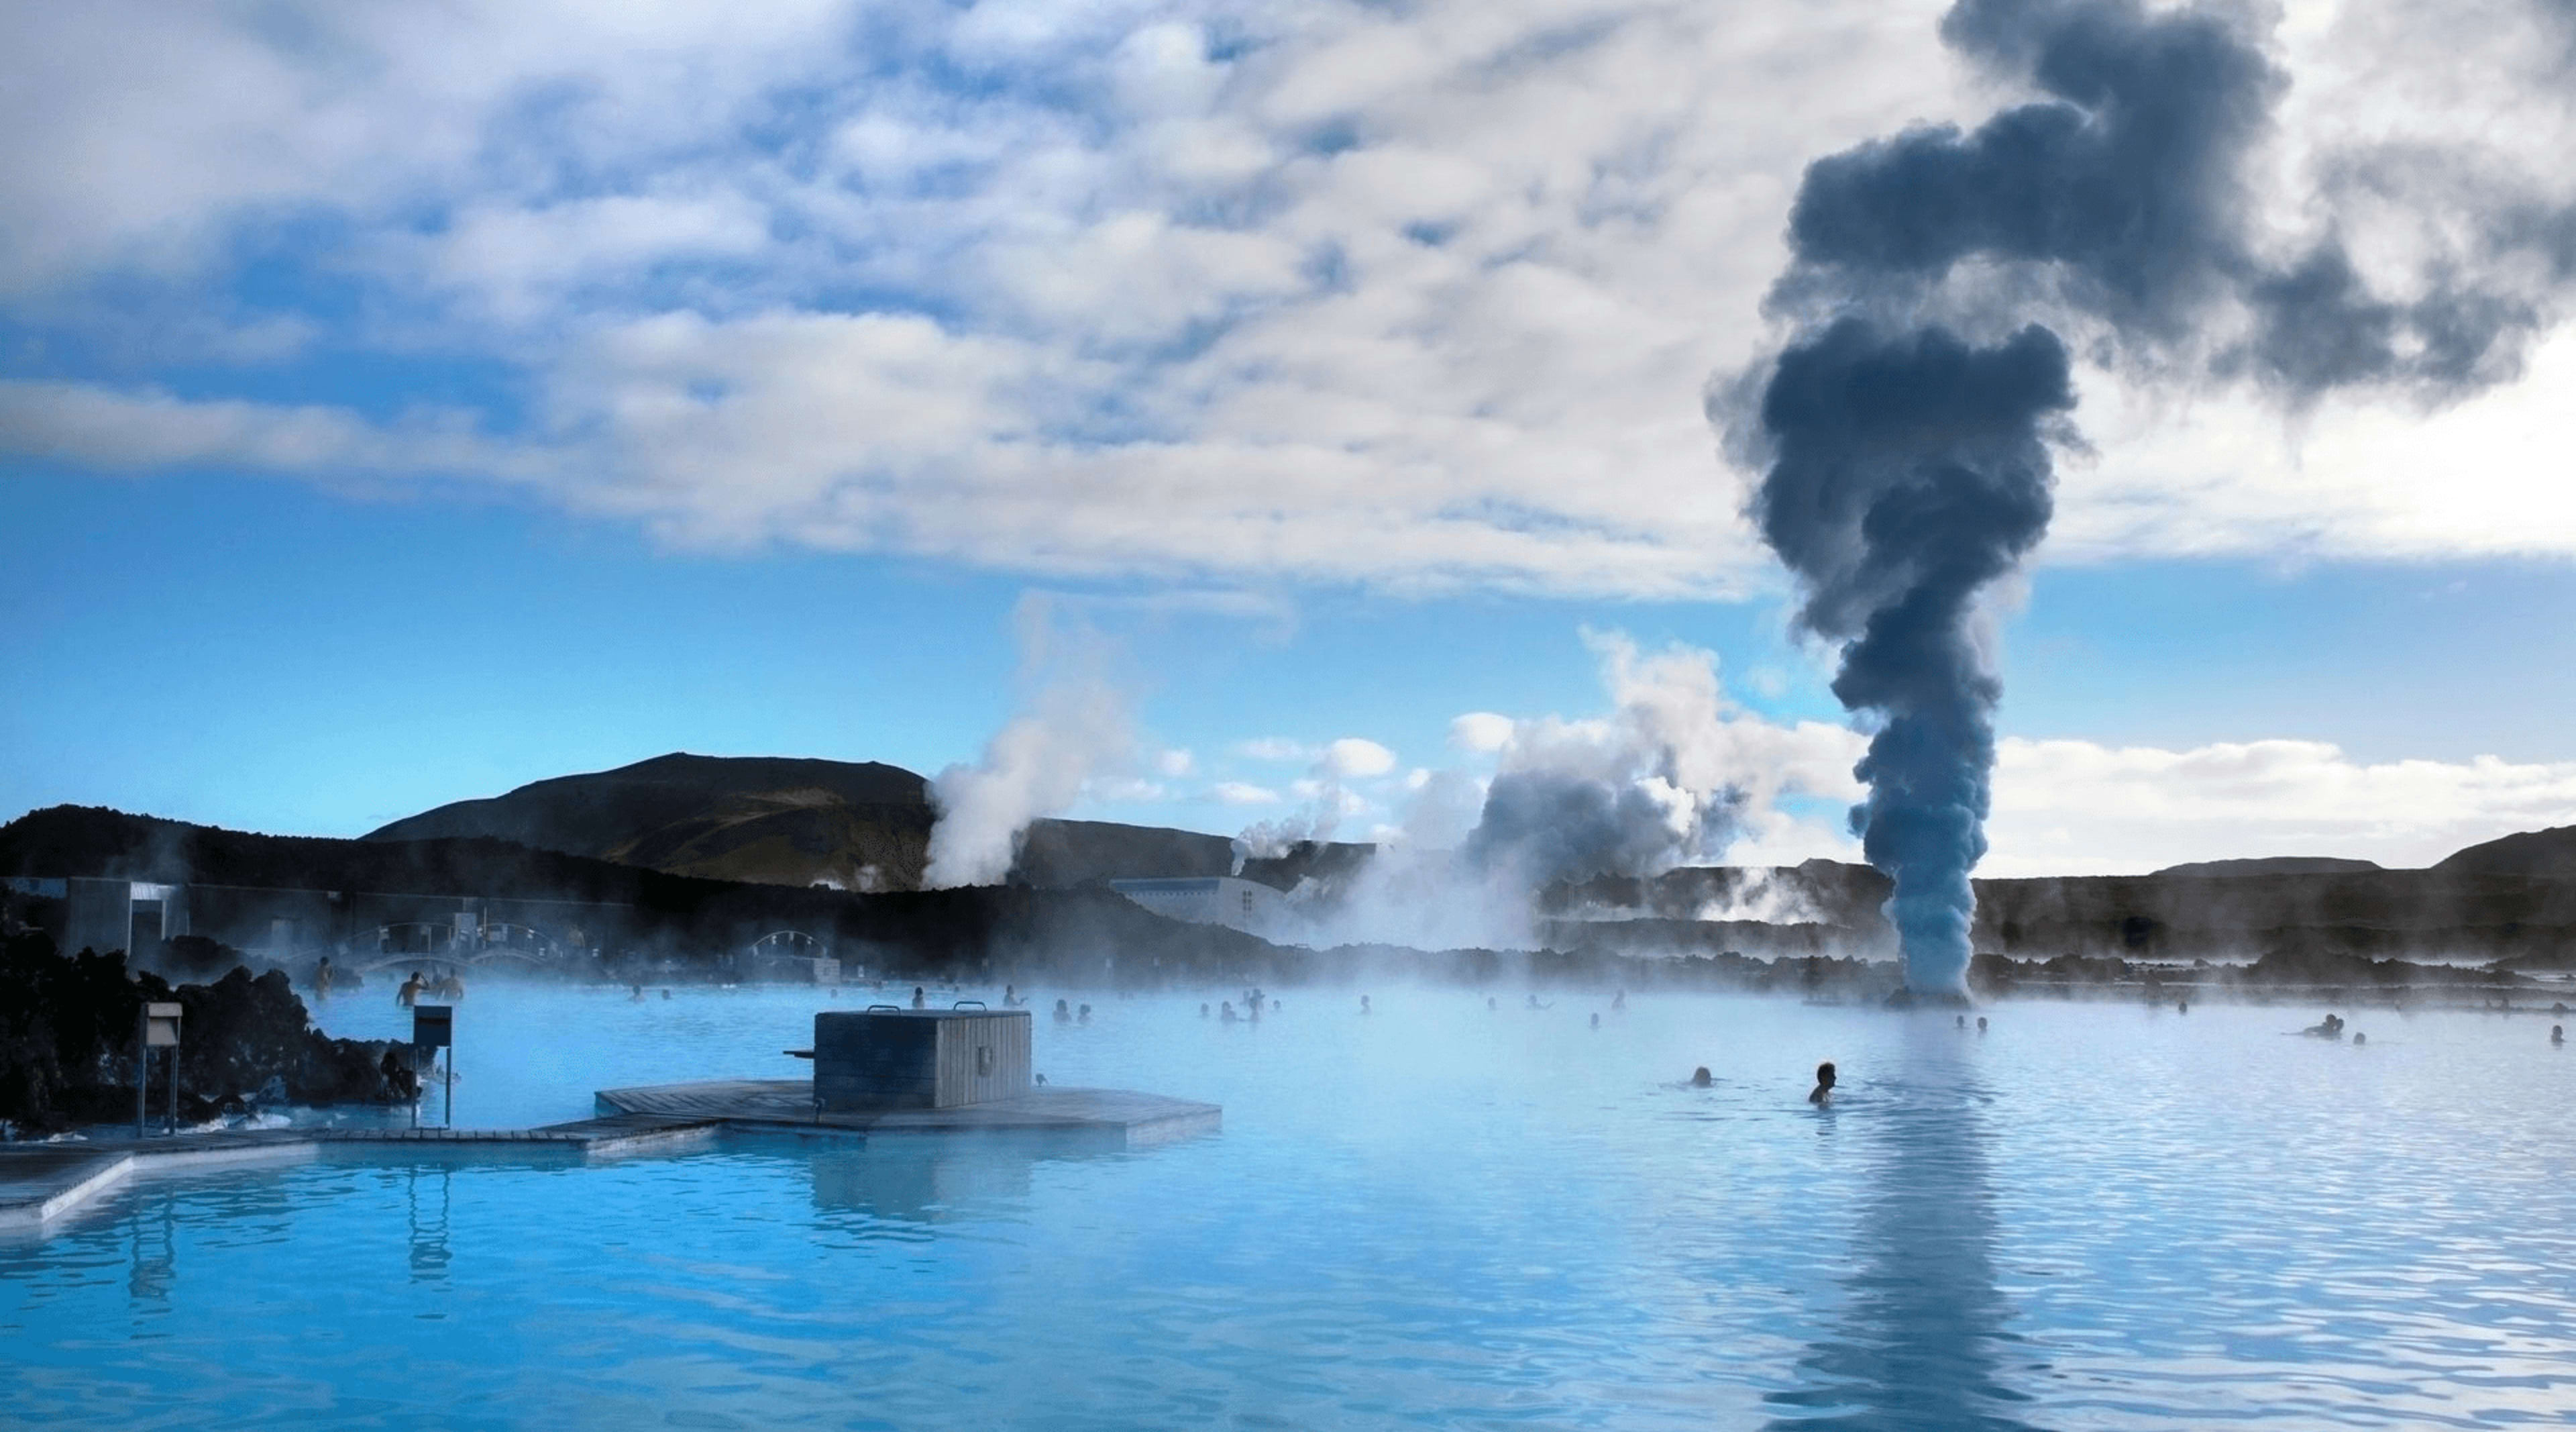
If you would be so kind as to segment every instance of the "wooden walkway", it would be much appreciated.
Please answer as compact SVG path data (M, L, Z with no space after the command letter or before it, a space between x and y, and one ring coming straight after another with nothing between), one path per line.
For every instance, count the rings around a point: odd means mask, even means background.
M1130 1091L1042 1086L1015 1097L949 1108L817 1113L810 1080L730 1080L600 1091L597 1097L603 1112L716 1120L729 1127L778 1132L858 1133L871 1136L1030 1133L1082 1136L1110 1147L1139 1149L1220 1128L1221 1106Z
M737 1080L600 1091L597 1117L530 1129L504 1130L423 1128L234 1130L158 1138L101 1137L79 1142L0 1144L0 1234L41 1230L54 1219L138 1175L253 1162L295 1162L341 1149L534 1155L590 1161L709 1143L725 1131L836 1137L949 1136L964 1134L1042 1135L1111 1149L1140 1149L1220 1128L1220 1106L1129 1091L1043 1087L1013 1098L941 1110L897 1110L817 1115L810 1080Z
M0 1145L0 1233L40 1229L53 1219L140 1174L197 1170L234 1163L307 1161L333 1149L436 1149L488 1154L514 1151L570 1158L599 1159L711 1141L721 1129L717 1119L622 1114L523 1130L488 1130L432 1128L235 1130L157 1138L96 1138L79 1142Z

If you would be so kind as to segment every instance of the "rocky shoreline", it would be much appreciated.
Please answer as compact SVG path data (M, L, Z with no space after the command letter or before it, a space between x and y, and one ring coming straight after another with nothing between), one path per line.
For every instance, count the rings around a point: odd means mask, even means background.
M317 1030L283 971L254 975L241 963L210 983L173 985L149 970L129 970L123 953L64 955L42 930L11 933L0 945L0 1131L15 1137L41 1136L85 1125L129 1122L135 1114L135 1037L140 1008L146 1001L181 1005L180 1120L195 1123L265 1105L397 1104L403 1102L382 1071L389 1051L400 1068L411 1064L411 1049L395 1042L336 1039ZM159 1075L152 1086L155 1113L165 1107Z

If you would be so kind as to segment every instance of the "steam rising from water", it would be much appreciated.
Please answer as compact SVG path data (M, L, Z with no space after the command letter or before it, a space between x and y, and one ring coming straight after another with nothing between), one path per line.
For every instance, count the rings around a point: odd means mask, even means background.
M930 795L938 813L930 837L923 888L999 884L1009 875L1029 822L1071 807L1094 777L1127 769L1134 764L1137 743L1128 701L1106 674L1098 644L1083 634L1055 632L1047 603L1029 599L1017 611L1025 677L1036 688L1024 707L990 739L976 765L950 765L933 780Z
M1847 738L1815 726L1781 726L1734 708L1723 695L1714 653L1679 645L1648 654L1622 634L1586 632L1612 706L1605 716L1511 720L1483 713L1461 722L1467 742L1498 756L1498 770L1482 793L1463 771L1425 773L1404 816L1404 835L1336 884L1303 888L1293 901L1296 928L1274 932L1278 937L1324 944L1377 941L1424 947L1526 948L1534 943L1535 896L1551 884L1603 875L1653 875L1685 863L1716 860L1752 825L1773 820L1779 796L1847 792L1838 761L1820 754L1842 751Z

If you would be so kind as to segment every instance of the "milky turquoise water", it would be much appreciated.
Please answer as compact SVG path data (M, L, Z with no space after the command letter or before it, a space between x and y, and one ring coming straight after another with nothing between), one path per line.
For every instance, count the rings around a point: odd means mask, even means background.
M1037 1023L1037 1065L1056 1083L1139 1088L1223 1103L1223 1133L1146 1152L1085 1155L1025 1142L881 1141L858 1149L759 1139L587 1167L379 1157L158 1179L129 1186L41 1239L0 1244L0 1425L150 1427L1764 1427L2083 1428L2569 1426L2576 1411L2576 1061L2528 1017L2347 1011L2367 1048L2282 1036L2321 1010L2002 1004L1983 1039L1939 1017L1710 997L1558 997L1546 1012L1451 991L1376 990L1367 1018L1352 994L1295 991L1258 1027L1200 1021L1197 1001L1062 991L1096 1006L1090 1028ZM587 1116L594 1087L799 1070L815 991L688 992L631 1005L622 993L476 987L459 1014L459 1123L512 1126ZM377 991L322 1012L334 1032L389 1035L404 1023ZM1805 1103L1808 1070L1835 1058L1843 1095L1824 1113ZM1677 1087L1701 1063L1717 1087Z

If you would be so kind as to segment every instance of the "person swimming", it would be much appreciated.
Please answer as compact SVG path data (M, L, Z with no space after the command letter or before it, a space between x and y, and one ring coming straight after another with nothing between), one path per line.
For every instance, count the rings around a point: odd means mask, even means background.
M1967 1027L1966 1015L1962 1014L1955 1017L1954 1027L1959 1030L1964 1031Z
M2365 1033L2356 1032L2353 1036L2352 1042L2355 1047L2361 1047L2367 1044L2367 1037Z
M1597 1012L1593 1012L1590 1017L1589 1024L1590 1028L1597 1031L1601 1025L1601 1015Z
M1713 1081L1710 1070L1705 1066L1700 1066L1695 1068L1688 1081L1689 1087L1700 1088L1707 1088L1713 1086Z
M1976 1030L1981 1035L1985 1034L1988 1029L1988 1022L1987 1018L1983 1016L1979 1016L1976 1021Z
M1821 1106L1829 1104L1837 1081L1836 1067L1830 1060L1819 1064L1816 1073L1816 1086L1807 1098L1810 1103Z
M643 988L639 983L631 984L630 1002L643 1002L646 998Z
M410 1007L415 1004L419 996L427 987L422 975L419 971L412 971L407 979L398 989L396 995L397 1006Z
M1078 1007L1077 1021L1082 1024L1089 1024L1092 1014L1092 1007L1086 1003Z
M2328 1012L2320 1022L2301 1031L2304 1035L2332 1040L2336 1040L2342 1037L2344 1022L2336 1015Z
M917 1010L926 1009L927 1004L925 991L923 987L916 986L912 992L911 1007Z
M1070 1022L1072 1018L1071 1010L1067 1001L1061 998L1054 1004L1053 1015L1054 1020L1059 1023Z
M1360 998L1360 1013L1368 1015L1373 1013L1369 996L1363 994Z
M2563 1046L2565 1042L2563 1026L2554 1024L2551 1029L2550 1042L2553 1046Z
M1543 1004L1533 992L1527 997L1527 1008L1533 1010L1544 1010L1552 1007L1552 1004Z
M2189 1003L2187 999L2177 1001L2177 1013L2187 1015L2189 1011Z
M1231 1001L1225 1001L1221 1003L1220 1021L1226 1023L1232 1023L1237 1022L1239 1017Z

